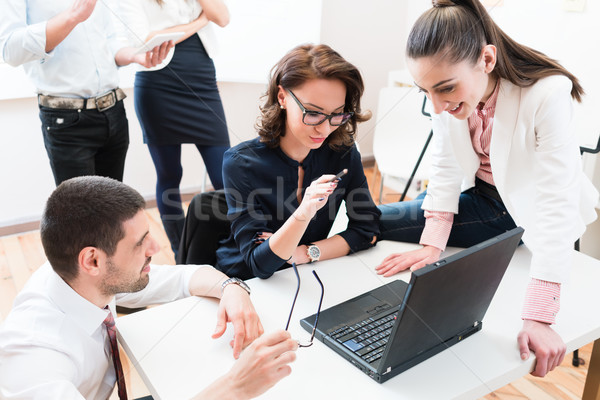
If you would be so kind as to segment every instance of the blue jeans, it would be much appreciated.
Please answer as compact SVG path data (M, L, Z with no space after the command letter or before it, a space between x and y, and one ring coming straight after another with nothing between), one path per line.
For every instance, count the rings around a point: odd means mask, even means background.
M515 222L507 211L503 203L482 193L478 188L474 187L462 192L459 198L459 211L454 217L452 228L447 246L468 247L482 242L516 227ZM380 233L379 240L389 240L415 243L419 242L425 223L424 210L420 209L426 192L422 192L415 200L388 204L378 206L382 213L380 220Z

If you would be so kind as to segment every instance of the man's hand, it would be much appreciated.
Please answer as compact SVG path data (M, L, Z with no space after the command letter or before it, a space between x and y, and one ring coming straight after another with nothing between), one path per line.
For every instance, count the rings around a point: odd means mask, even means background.
M229 372L214 382L204 390L192 399L198 400L213 399L234 399L243 400L256 397L265 392L283 378L291 374L291 368L288 364L295 360L298 346L297 342L293 340L288 332L283 330L267 334L259 338L243 351L242 355L235 363Z
M237 284L230 284L225 287L219 305L216 329L212 336L214 338L220 338L226 330L228 321L234 324L234 338L231 343L233 350L234 358L238 358L242 350L251 343L264 332L263 327L247 292Z
M387 256L380 265L375 268L377 273L386 277L389 277L395 274L403 271L409 268L412 271L419 269L430 263L438 261L441 254L441 250L432 246L424 246L423 248L403 253L397 253Z
M523 327L518 336L519 349L522 360L527 360L530 355L530 350L534 352L536 356L536 364L535 369L530 373L535 376L543 377L549 372L562 363L566 352L566 346L561 338L548 324L531 320L523 320Z
M159 65L167 56L170 50L174 46L173 41L167 41L145 53L135 54L138 49L131 47L126 47L119 50L115 56L115 61L118 66L124 66L133 63L137 63L147 68L150 68Z
M291 368L288 364L295 360L298 346L297 342L293 340L288 331L279 331L265 335L258 339L245 350L229 372L227 381L232 385L232 392L236 394L233 398L247 399L255 397L263 393L277 382L291 373Z
M87 20L91 15L96 6L97 0L75 0L68 11L68 16L74 24L78 24Z
M174 46L173 41L167 41L158 46L154 47L152 50L145 53L139 54L134 55L133 62L137 63L147 68L155 67L161 63L165 59L169 52Z

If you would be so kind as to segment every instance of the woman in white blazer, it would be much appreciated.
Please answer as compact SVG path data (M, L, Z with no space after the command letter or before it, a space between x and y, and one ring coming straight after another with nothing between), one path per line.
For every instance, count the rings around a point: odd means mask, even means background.
M583 91L577 79L554 60L511 39L492 20L478 0L433 0L434 7L423 14L413 26L407 45L407 64L417 86L427 95L433 106L432 170L427 191L414 201L381 206L381 239L417 242L424 246L412 252L390 255L375 270L386 277L408 268L414 270L437 260L446 245L465 247L473 245L519 225L526 229L522 240L532 252L530 275L522 316L523 328L518 337L521 358L527 359L531 349L537 354L537 364L533 374L543 376L562 362L566 349L562 340L551 328L559 308L560 286L568 277L574 243L596 217L595 207L599 194L582 171L578 142L573 125L573 99L580 101Z
M223 107L217 86L215 66L211 57L214 53L213 23L223 27L229 23L229 12L223 0L120 0L121 15L134 46L139 46L158 34L182 32L183 36L174 41L175 46L160 66L136 72L134 88L134 101L136 113L157 174L156 194L157 204L165 231L169 239L173 252L177 255L185 217L182 207L179 187L183 172L181 164L181 145L185 143L194 144L202 156L213 187L220 190L223 186L222 171L223 154L231 146Z

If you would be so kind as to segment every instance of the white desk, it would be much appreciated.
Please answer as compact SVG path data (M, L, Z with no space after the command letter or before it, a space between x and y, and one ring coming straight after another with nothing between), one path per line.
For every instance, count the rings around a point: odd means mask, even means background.
M376 383L316 339L313 347L298 349L296 362L292 366L293 372L260 398L269 399L311 398L320 399L356 398L357 394L369 392L372 399L441 399L456 398L473 399L497 389L526 374L532 369L534 358L524 362L520 360L516 337L521 326L520 313L528 277L529 251L522 245L516 253L483 322L482 331L382 384ZM215 326L217 302L209 299L189 298L116 319L121 342L155 399L184 399L192 396L213 380L227 372L234 362L229 342L232 336L232 328L217 341L210 338ZM375 248L355 255L299 267L302 284L290 329L294 337L307 339L310 335L300 327L298 320L316 312L320 290L310 271L315 267L325 286L323 309L389 281L376 275L372 269L390 252L411 249L414 245L381 241ZM600 277L600 262L577 252L571 283L563 286L561 311L556 329L568 345L568 353L600 337L600 292L597 288ZM285 327L296 284L293 271L289 269L277 273L268 280L253 279L247 282L253 290L252 299L267 332ZM598 382L587 382L595 390L593 399L597 399ZM408 281L409 273L398 275ZM595 353L600 352L596 344ZM600 366L592 364L594 370Z

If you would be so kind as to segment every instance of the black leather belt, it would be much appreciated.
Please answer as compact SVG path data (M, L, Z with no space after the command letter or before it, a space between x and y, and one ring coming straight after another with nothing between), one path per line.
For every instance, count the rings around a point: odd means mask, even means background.
M475 186L481 193L498 201L502 203L504 203L503 202L497 190L496 186L490 184L484 181L479 178L476 178L475 182Z
M126 96L123 90L118 88L96 97L86 98L70 98L44 95L40 94L38 96L38 104L47 108L60 109L96 109L100 112L107 110L114 106L119 101L123 100Z

